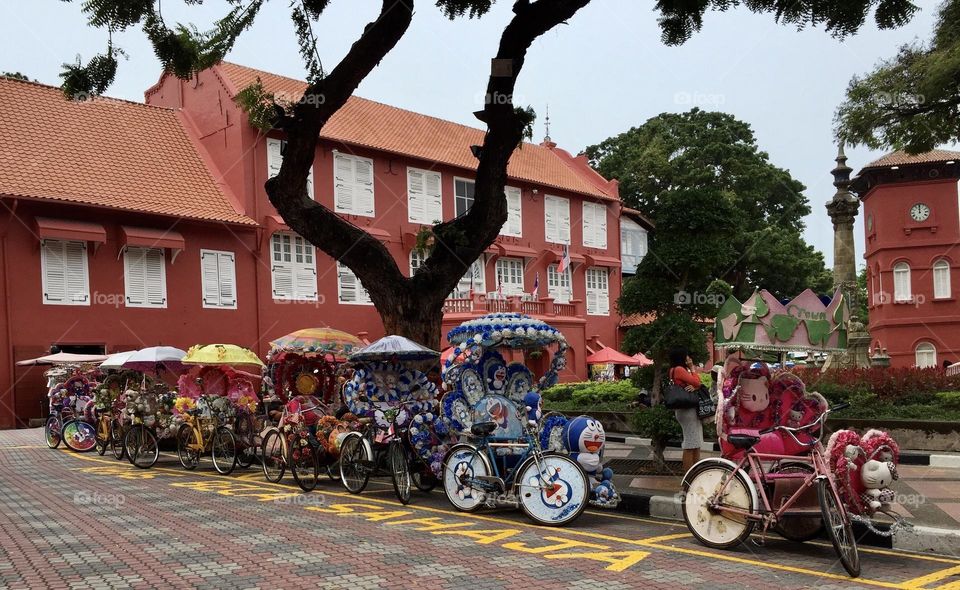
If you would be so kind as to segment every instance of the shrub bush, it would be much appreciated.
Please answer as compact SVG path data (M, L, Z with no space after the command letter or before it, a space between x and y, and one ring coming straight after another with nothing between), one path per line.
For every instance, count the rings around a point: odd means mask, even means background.
M632 371L630 377L630 381L636 388L641 389L651 390L653 386L654 374L654 365L649 365L644 367L640 367Z
M950 391L948 392L941 392L936 394L936 403L946 409L954 411L960 411L960 391Z
M948 377L941 368L907 368L829 369L823 372L814 368L798 368L793 371L803 379L809 391L818 391L834 402L845 401L854 394L867 392L875 394L879 401L905 403L929 403L933 401L937 392L960 390L960 376Z
M543 391L544 404L549 406L551 402L569 402L574 405L586 408L597 405L616 404L627 404L636 400L639 391L629 380L610 382L587 382L559 384Z

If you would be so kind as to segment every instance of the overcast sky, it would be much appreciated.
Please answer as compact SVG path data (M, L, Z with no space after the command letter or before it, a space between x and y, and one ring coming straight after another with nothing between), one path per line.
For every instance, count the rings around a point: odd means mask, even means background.
M840 43L821 30L803 30L777 25L771 15L755 15L742 8L707 15L703 30L681 48L661 44L652 1L624 0L594 0L568 23L540 38L530 52L517 88L516 104L533 106L538 113L535 140L542 140L544 114L549 103L552 140L573 153L637 125L662 112L682 112L692 107L729 112L752 125L760 146L776 165L787 169L806 186L813 213L806 219L806 237L832 263L832 228L823 206L833 193L830 174L836 152L832 137L832 116L852 75L869 71L879 60L891 57L901 43L929 39L938 1L918 0L923 11L901 30L879 31L871 22L857 35ZM429 0L420 0L411 28L397 46L359 88L360 96L477 127L471 113L481 107L485 79L503 27L509 21L511 0L499 0L491 13L479 20L446 20ZM0 0L0 20L6 24L0 43L0 71L20 71L41 82L57 85L60 64L80 54L84 59L105 48L106 32L86 27L79 0L67 4L57 0ZM228 60L300 79L304 75L285 0L268 2L253 28L243 35ZM334 66L381 4L372 0L334 0L316 27L325 67ZM141 30L132 30L118 36L114 41L129 54L109 95L142 102L144 90L157 80L161 69ZM162 5L167 21L195 22L203 28L225 11L226 2L209 0L199 7L168 1ZM860 148L846 150L855 170L882 154ZM858 266L863 252L862 219L856 229Z

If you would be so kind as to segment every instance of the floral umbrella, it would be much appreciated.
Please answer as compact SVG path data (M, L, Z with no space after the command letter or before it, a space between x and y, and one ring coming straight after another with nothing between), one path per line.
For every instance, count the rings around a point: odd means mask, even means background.
M228 344L209 344L207 345L195 345L186 352L182 358L182 362L187 365L214 365L253 368L258 370L265 365L253 351L236 345Z
M158 368L163 369L171 373L180 374L186 370L181 360L186 353L182 349L166 346L157 346L142 349L134 352L123 362L122 367L142 372L156 372Z
M360 362L387 361L394 359L401 361L425 361L439 358L440 353L401 336L395 335L388 335L372 343L349 356L349 361Z
M358 338L346 332L330 328L309 328L296 331L271 342L271 349L268 355L268 359L283 352L293 351L307 354L311 353L328 354L343 358L364 347L364 343Z

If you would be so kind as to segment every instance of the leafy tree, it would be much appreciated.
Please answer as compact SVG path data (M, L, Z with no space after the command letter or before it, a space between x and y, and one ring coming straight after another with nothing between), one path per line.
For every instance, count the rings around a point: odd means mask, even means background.
M860 269L857 275L857 311L856 315L858 320L866 326L869 322L868 315L868 295L867 284L866 267L864 264Z
M381 0L379 13L364 29L342 60L329 70L320 63L312 24L318 21L331 0L301 0L287 4L307 73L306 95L324 97L290 105L274 104L273 127L285 131L288 142L280 172L264 184L269 198L289 227L352 270L366 287L388 332L404 335L431 346L439 345L443 302L467 268L497 236L508 215L504 190L507 162L534 120L532 110L515 107L512 102L515 85L533 40L573 17L589 0L514 0L512 17L503 30L492 61L485 95L490 98L476 116L487 129L483 144L472 149L478 158L473 206L468 214L433 226L433 251L415 275L407 279L390 253L378 240L307 196L306 180L322 127L405 34L413 17L415 0ZM228 0L229 12L205 32L192 25L167 25L156 0L85 0L82 5L90 25L114 33L138 26L145 32L165 70L185 79L223 59L265 6L267 0ZM798 26L817 25L840 37L858 30L872 9L881 27L899 26L916 8L906 0L750 0L742 4L752 11L774 14L779 21ZM663 42L672 45L681 44L701 28L707 10L723 10L742 3L737 0L657 0ZM63 89L71 97L101 94L115 79L120 51L109 39L106 51L85 63L64 64ZM448 18L484 16L494 0L435 0L435 4Z
M28 76L19 72L2 72L0 76L17 80L28 81L34 81L36 80L31 80Z
M864 144L874 149L891 148L917 153L928 151L940 144L960 141L960 0L948 0L941 5L931 40L926 43L916 42L902 46L897 55L879 64L874 71L864 76L854 76L848 87L845 101L838 109L835 122L837 136L854 145Z
M670 347L687 347L695 358L705 357L704 320L711 318L725 298L734 295L743 300L757 288L768 288L775 296L792 296L809 287L822 292L830 288L832 276L824 267L823 256L802 240L803 217L811 212L801 184L786 171L771 164L766 153L760 151L749 125L728 114L695 110L678 114L665 113L586 150L592 164L603 174L620 180L621 197L626 204L646 212L656 224L656 231L651 234L649 252L638 267L635 277L625 282L619 305L623 313L647 313L657 317L653 322L630 331L626 341L627 348L651 353L658 366L664 362ZM654 378L654 392L659 391L659 372Z

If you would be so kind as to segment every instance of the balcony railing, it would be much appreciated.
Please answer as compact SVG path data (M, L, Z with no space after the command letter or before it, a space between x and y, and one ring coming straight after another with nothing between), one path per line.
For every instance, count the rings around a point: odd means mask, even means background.
M573 300L568 303L557 303L551 298L542 298L538 300L532 300L529 295L517 296L493 297L478 292L471 297L462 297L448 298L444 305L443 312L447 315L483 315L489 313L502 313L517 312L537 317L568 317L572 318L585 317L585 308L582 300Z

